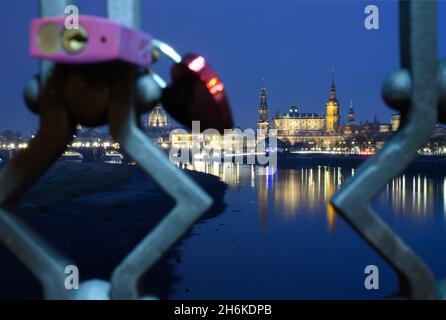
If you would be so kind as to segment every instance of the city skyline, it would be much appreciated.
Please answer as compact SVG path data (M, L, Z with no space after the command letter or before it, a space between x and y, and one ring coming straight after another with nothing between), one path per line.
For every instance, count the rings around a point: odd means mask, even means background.
M327 88L326 96L321 98L321 103L316 106L305 106L299 103L299 99L292 97L287 105L275 106L270 104L271 97L275 94L271 95L269 89L265 84L265 79L262 79L262 84L259 88L260 98L262 94L262 91L266 90L266 98L268 101L267 113L268 112L267 120L273 120L278 117L283 116L291 112L307 114L315 116L323 116L326 112L326 107L327 99L330 100L330 93L334 87L335 94L335 98L339 103L338 107L339 109L339 120L340 124L346 124L351 122L362 123L369 123L375 121L391 122L391 116L398 113L398 110L389 109L388 117L382 119L375 114L370 114L370 116L362 119L357 119L356 114L356 102L351 99L343 99L346 101L342 102L337 98L337 93L338 91L337 86L334 86L335 82L335 73L333 68L330 85ZM349 120L351 116L356 120ZM350 114L354 110L353 115ZM260 107L262 103L260 100ZM295 108L295 111L291 110ZM259 107L259 102L257 107Z

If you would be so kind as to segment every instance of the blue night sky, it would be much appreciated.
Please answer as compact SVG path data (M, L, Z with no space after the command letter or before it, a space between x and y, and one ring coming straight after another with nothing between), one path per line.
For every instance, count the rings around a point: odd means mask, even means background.
M324 113L324 104L328 97L331 69L335 69L338 95L341 105L341 120L345 121L350 98L353 102L358 121L372 119L375 113L380 121L388 121L392 111L385 106L380 95L381 85L384 77L399 67L397 1L241 1L156 1L142 0L142 28L156 37L173 45L180 53L195 52L205 55L218 72L225 83L237 126L252 127L256 122L259 90L263 77L269 94L269 107L271 116L277 111L286 112L293 98L303 112ZM37 128L37 117L29 112L22 101L22 89L28 78L37 71L37 62L27 55L28 31L31 19L38 14L37 0L3 0L0 13L2 32L0 68L3 75L0 80L0 130L13 129L28 132ZM367 4L376 4L380 10L380 30L366 30L363 25L365 16L364 9ZM78 5L81 13L105 15L105 0L79 0ZM442 16L439 22L439 39L446 39L446 17ZM168 65L165 61L163 65L154 67L166 76ZM446 41L439 45L439 55L444 57L446 52ZM446 2L440 2L438 12L446 12Z

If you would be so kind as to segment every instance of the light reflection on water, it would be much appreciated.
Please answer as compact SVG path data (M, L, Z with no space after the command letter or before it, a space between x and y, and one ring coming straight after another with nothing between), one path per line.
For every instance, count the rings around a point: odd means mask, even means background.
M234 191L247 186L258 191L259 215L262 221L266 221L269 201L273 203L277 212L285 218L289 218L301 214L311 215L321 211L325 212L329 231L333 231L335 227L336 215L334 209L329 203L330 198L346 179L354 175L356 169L350 169L335 167L317 166L313 168L307 168L276 170L268 167L260 167L253 165L244 165L229 163L219 163L207 164L203 162L197 162L193 165L185 165L184 168L218 176L224 182ZM443 196L443 213L446 220L446 178L443 178L443 183L439 183L437 179L423 175L405 175L394 178L374 201L377 205L392 205L392 214L420 218L427 217L432 214L436 196Z
M225 198L227 208L224 213L195 227L194 232L197 236L187 239L181 246L182 262L175 267L175 272L182 280L175 285L175 293L169 297L175 299L378 299L387 297L397 289L396 274L335 212L328 202L332 194L350 177L356 173L354 169L318 166L292 169L277 169L228 163L207 165L198 161L192 169L217 176L229 186ZM372 202L372 207L381 217L429 266L438 279L445 278L446 260L443 256L443 248L446 241L446 178L433 176L405 174L393 179ZM364 267L371 264L378 265L380 272L380 290L370 291L364 289Z

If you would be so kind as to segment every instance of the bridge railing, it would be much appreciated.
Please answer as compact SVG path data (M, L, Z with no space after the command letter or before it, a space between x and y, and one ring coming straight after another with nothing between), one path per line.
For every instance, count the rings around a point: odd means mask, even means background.
M141 299L138 284L141 278L169 248L173 245L212 204L212 199L190 178L181 170L170 163L167 155L152 143L139 127L138 116L141 111L136 104L136 93L143 97L148 106L159 102L162 88L152 74L139 75L140 70L129 64L92 65L86 68L70 68L43 60L40 66L40 76L29 83L25 92L28 106L39 114L40 122L38 133L29 143L28 148L20 152L6 164L0 173L0 240L32 273L41 282L45 299ZM67 290L65 268L74 264L69 258L57 251L39 235L32 230L11 210L20 198L64 151L73 137L77 123L109 124L112 136L126 154L133 159L163 191L176 201L176 205L165 217L123 260L114 270L109 281L94 279L83 282L77 291ZM134 29L139 28L139 0L107 0L108 17L119 24ZM40 0L40 11L42 16L65 16L65 7L75 2L66 0ZM139 76L144 78L142 92L138 92ZM98 77L99 72L105 72L106 76ZM68 86L72 92L66 93Z
M131 70L117 70L116 87L112 88L108 117L112 134L126 153L132 157L162 189L176 201L176 206L167 214L165 219L139 243L116 268L110 280L91 280L81 283L81 289L74 295L64 287L65 266L73 264L67 257L56 251L12 212L11 208L25 191L31 186L61 153L72 135L76 125L70 118L66 110L58 104L58 80L65 75L52 62L41 62L39 85L33 87L42 97L39 114L41 119L39 133L30 143L29 148L21 152L7 164L0 174L0 241L27 266L43 286L45 298L50 299L96 298L111 299L136 299L141 297L137 288L139 280L153 265L200 216L212 204L209 196L180 170L169 163L167 158L140 130L136 122L138 111L133 104L134 79ZM446 62L437 60L436 15L436 1L400 1L401 69L390 75L384 84L383 95L389 105L401 110L403 122L398 132L376 155L361 166L354 177L347 181L331 200L339 215L344 218L359 235L390 264L399 277L399 297L411 299L429 299L440 298L434 276L429 268L404 241L382 221L370 207L370 200L377 195L391 179L401 173L415 158L418 149L427 142L440 116L441 121L446 120ZM107 0L108 17L131 28L139 28L139 0ZM74 2L66 0L41 0L41 16L63 15L65 7ZM153 85L151 95L158 96L160 89Z
M444 121L444 111L446 107L443 98L446 92L445 81L445 61L437 61L437 10L435 1L399 1L400 35L400 51L401 69L396 71L385 80L383 86L383 98L390 106L399 110L402 116L402 124L393 138L373 157L359 167L355 176L349 179L331 198L331 202L339 215L347 221L350 225L393 269L397 273L399 281L399 290L398 297L410 299L432 299L441 297L436 291L444 292L444 288L437 288L433 273L415 252L393 231L384 223L370 207L370 202L385 186L393 178L401 173L415 159L417 152L430 138L440 115L440 120Z

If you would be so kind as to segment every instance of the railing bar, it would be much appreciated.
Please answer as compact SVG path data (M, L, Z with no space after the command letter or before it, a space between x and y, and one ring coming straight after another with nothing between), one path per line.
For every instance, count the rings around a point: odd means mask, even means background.
M107 0L107 12L109 19L121 24L130 28L139 29L140 27L140 0Z

